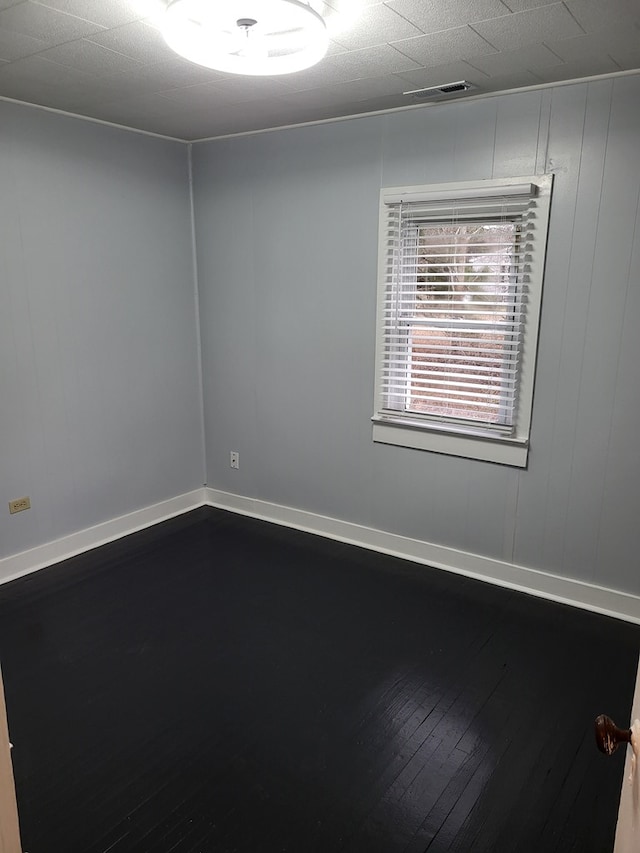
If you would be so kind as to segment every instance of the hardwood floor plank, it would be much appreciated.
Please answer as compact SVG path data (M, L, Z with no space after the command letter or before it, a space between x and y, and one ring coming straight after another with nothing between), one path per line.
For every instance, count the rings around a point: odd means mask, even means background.
M597 754L592 736L593 718L602 711L624 720L630 709L640 637L637 627L325 539L205 507L0 588L0 655L3 665L24 849L37 853L395 853L611 851L623 763Z

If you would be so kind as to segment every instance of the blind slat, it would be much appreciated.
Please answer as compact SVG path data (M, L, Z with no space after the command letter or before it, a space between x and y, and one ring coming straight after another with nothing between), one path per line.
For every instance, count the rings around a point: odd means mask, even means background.
M457 321L451 320L449 326L442 319L438 319L438 316L435 311L430 321L422 317L413 317L401 320L402 324L418 327L427 324L436 325L443 331L467 332L475 334L482 330L482 326L490 326L493 328L502 328L507 330L514 329L516 332L520 324L511 323L504 320L499 320L494 317L490 320L468 320L466 317ZM441 315L445 313L440 311Z
M418 410L419 403L429 402L438 407L456 409L462 406L472 406L481 410L494 410L498 404L496 400L471 400L463 398L456 398L452 397L448 398L438 397L437 395L415 394L411 397L415 401L414 409ZM513 411L514 405L499 405L501 410L506 412ZM411 411L412 409L407 407L406 411ZM425 409L419 410L425 412Z
M484 384L459 382L447 380L426 379L422 378L412 384L412 396L418 395L427 391L431 393L441 392L446 397L457 395L472 397L476 399L492 398L497 393L506 397L515 395L515 390L512 386L497 382ZM386 386L391 389L394 385L390 384Z
M473 364L455 364L446 375L454 378L468 376L494 376L498 375L505 378L505 382L515 378L516 372L515 367L503 367L499 361L492 364L481 365ZM439 377L443 375L443 362L424 362L420 360L419 365L408 360L406 366L411 369L414 376L434 376ZM394 376L399 367L383 369L383 376ZM459 370L469 370L469 374L460 373Z
M433 360L426 364L452 364L452 369L459 369L466 363L472 361L475 369L480 370L493 370L497 366L505 365L501 369L515 372L516 358L506 360L499 358L476 355L475 350L473 355L455 355L450 351L444 352L440 357L443 361L434 361L440 356L437 352L430 351L429 358ZM411 355L403 355L396 358L390 358L386 360L385 365L382 369L383 372L400 370L406 368ZM485 350L482 352L491 352Z

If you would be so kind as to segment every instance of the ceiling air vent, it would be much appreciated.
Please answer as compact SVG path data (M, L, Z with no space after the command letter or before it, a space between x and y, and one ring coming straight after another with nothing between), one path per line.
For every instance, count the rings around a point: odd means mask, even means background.
M410 96L415 100L423 101L442 98L447 96L459 94L475 88L472 84L466 81L460 81L437 86L430 87L404 92L403 95Z

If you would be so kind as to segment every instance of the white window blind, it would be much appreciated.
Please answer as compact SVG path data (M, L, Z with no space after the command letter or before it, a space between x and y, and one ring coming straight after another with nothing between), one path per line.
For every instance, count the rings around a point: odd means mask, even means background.
M520 404L532 395L532 377L523 372L535 344L541 284L540 249L544 256L550 180L541 178L427 188L403 188L385 191L381 195L380 284L378 303L378 333L377 396L374 422L412 429L434 430L497 440L523 440L529 424L529 407Z

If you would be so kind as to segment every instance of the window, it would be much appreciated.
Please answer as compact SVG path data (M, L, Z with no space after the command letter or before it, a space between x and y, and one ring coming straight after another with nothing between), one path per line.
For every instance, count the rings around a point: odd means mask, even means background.
M381 190L376 396L373 424L374 441L526 467L536 351L552 175L434 186L390 188Z

